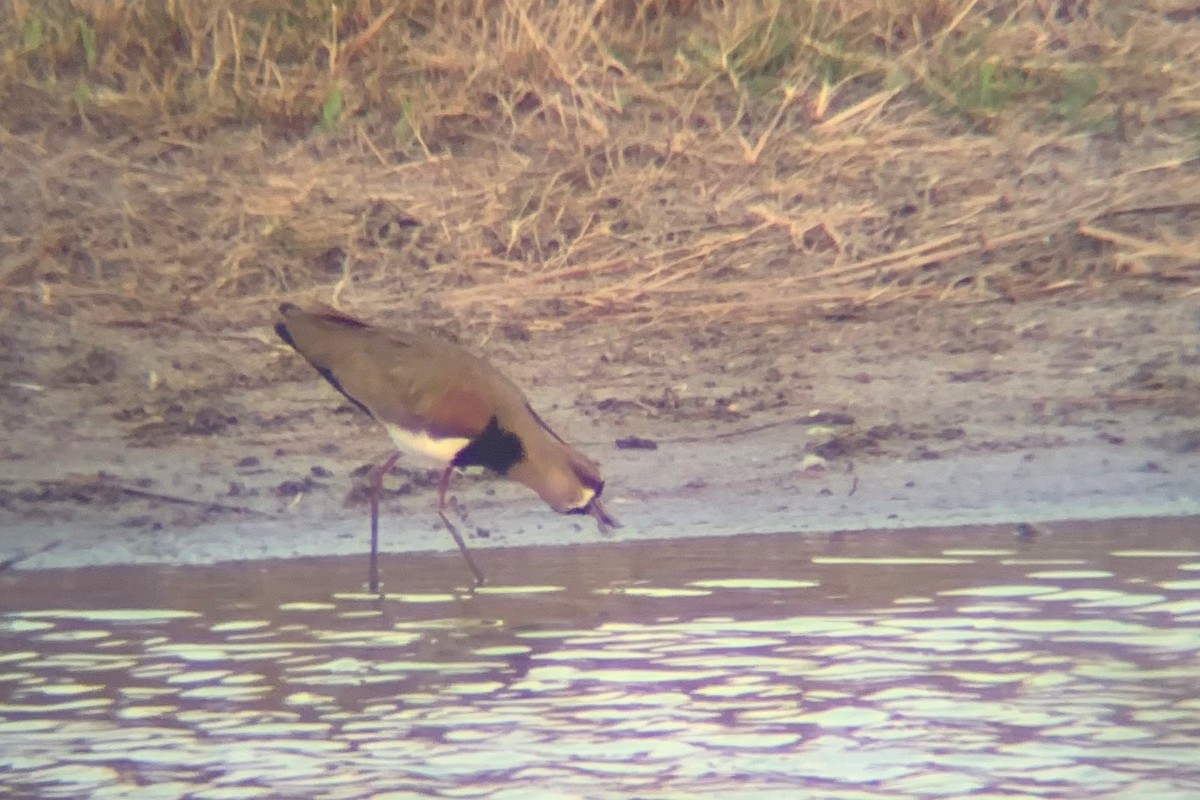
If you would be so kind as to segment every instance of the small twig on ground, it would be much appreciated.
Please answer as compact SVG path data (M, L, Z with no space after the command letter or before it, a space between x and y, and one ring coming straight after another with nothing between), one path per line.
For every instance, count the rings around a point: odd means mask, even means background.
M106 475L98 474L96 475L70 475L62 479L56 479L40 482L50 485L103 488L115 490L130 496L160 501L177 505L183 505L250 515L270 519L278 518L274 514L242 506L236 506L203 499L195 499L151 491L123 484Z
M20 553L3 561L0 561L0 573L13 568L18 564L29 559L47 552L56 548L62 544L62 540L55 540L31 552Z

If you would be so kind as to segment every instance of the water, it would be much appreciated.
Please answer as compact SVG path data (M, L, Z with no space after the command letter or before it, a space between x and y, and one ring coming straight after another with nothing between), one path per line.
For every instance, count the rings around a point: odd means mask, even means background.
M240 564L209 568L108 568L0 574L0 795L75 798L426 798L689 798L1200 797L1200 519L1067 525L1029 542L1002 528L808 537L775 535L638 544L479 551L477 556L493 585L473 595L461 588L467 572L456 554L384 558L387 597L361 594L366 558Z

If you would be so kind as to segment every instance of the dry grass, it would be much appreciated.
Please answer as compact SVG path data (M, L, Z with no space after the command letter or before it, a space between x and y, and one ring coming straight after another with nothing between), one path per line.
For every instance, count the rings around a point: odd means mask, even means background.
M13 0L0 16L0 296L110 314L172 314L219 306L257 317L265 300L304 291L358 305L417 308L483 324L553 327L611 317L637 323L758 322L811 313L844 314L890 302L1014 300L1063 291L1098 291L1130 279L1193 292L1200 275L1200 17L1194 2L1097 3L1084 0L810 0L610 0L444 0L421 2L282 0Z

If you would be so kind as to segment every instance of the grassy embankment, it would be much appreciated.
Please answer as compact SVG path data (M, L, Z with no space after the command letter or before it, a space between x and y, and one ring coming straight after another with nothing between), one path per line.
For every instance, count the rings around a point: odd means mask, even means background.
M1133 289L1153 295L1193 291L1200 275L1200 21L1193 3L1063 0L834 0L492 1L157 0L13 0L0 15L0 285L5 299L110 314L152 315L219 306L236 315L284 294L306 291L358 306L424 307L461 321L544 328L603 319L655 324L764 321L812 314L851 315L884 303L966 302Z

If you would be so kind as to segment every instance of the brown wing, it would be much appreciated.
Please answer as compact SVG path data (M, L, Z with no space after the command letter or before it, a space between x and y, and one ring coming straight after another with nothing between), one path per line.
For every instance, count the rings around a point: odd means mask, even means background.
M420 422L425 430L432 435L442 437L461 437L472 439L482 433L488 426L493 416L493 410L491 404L479 394L468 389L454 388L433 397L423 405Z
M497 415L497 403L511 402L507 395L515 392L498 373L460 347L430 336L380 329L323 305L308 311L287 303L280 307L282 321L275 327L281 337L299 351L337 390L381 422L440 436L473 439L481 435Z

